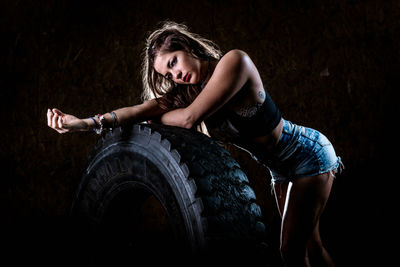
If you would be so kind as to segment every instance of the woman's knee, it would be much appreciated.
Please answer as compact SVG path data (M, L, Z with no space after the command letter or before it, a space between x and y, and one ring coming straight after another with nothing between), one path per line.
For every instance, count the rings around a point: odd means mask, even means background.
M321 254L324 249L320 235L319 228L319 221L318 221L312 234L308 241L307 246L307 250L309 254Z

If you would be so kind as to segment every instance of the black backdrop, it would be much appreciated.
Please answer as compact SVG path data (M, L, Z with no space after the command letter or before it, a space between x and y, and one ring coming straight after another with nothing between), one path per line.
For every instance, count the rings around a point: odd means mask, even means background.
M193 3L186 1L84 1L68 0L38 1L28 0L14 1L2 0L0 4L1 54L1 136L0 153L3 174L0 180L2 211L2 231L7 238L1 239L16 262L25 257L42 262L51 253L61 262L68 256L63 245L68 238L67 224L68 211L85 159L98 137L90 133L79 133L61 136L47 127L46 116L47 108L56 107L81 118L140 102L141 81L140 76L141 55L147 33L156 28L158 22L167 19L185 23L194 31L218 43L224 52L237 48L246 51L258 67L264 84L286 119L321 130L331 140L346 166L345 172L337 177L321 226L326 245L340 266L360 266L358 262L377 263L387 259L387 241L391 239L391 194L396 177L395 167L397 135L394 104L395 81L399 70L399 1L210 1L200 1ZM270 202L269 186L262 168L256 169L248 167L258 165L232 148L232 153L240 162L255 184L263 184L265 188L256 190L266 217L274 215L273 204L261 202L266 198Z

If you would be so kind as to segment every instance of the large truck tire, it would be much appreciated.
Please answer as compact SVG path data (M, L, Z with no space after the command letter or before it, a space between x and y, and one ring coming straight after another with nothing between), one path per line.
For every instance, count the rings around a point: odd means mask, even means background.
M72 208L72 214L86 230L81 232L87 234L88 244L98 263L115 262L116 258L125 261L134 258L164 254L184 256L209 255L225 257L238 255L263 253L265 226L262 220L261 210L256 201L256 197L245 174L238 164L222 146L207 136L197 132L181 128L155 124L135 124L128 127L116 129L102 136L89 156L87 165L80 182Z

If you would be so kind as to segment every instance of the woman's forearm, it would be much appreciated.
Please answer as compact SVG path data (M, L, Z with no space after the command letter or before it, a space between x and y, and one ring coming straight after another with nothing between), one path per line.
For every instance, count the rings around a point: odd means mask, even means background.
M78 118L73 115L67 114L55 108L47 110L47 120L48 126L52 128L61 134L71 132L95 130L97 133L101 133L103 129L109 128L113 128L116 126L123 126L129 123L137 123L157 119L167 111L160 107L156 99L153 99L138 105L121 108L102 115L90 117L85 119Z
M144 103L132 106L120 108L113 111L116 115L117 125L122 126L131 123L138 123L156 118L163 114L166 110L161 109L155 99L146 101ZM110 112L103 115L104 119L102 122L104 128L112 128L114 120ZM88 126L88 130L94 129L96 127L95 122L96 120L97 127L100 123L99 118L95 117L90 118L82 119Z
M165 113L165 110L161 109L157 101L154 99L145 102L141 104L133 106L121 108L114 111L119 125L124 125L128 123L137 123L153 119L160 116L161 114ZM106 118L108 122L112 122L112 118L110 113L106 113L107 117Z
M193 118L187 110L186 108L179 108L181 109L176 109L163 114L161 117L161 122L166 125L176 126L185 128L190 129L192 128L195 123L194 124Z

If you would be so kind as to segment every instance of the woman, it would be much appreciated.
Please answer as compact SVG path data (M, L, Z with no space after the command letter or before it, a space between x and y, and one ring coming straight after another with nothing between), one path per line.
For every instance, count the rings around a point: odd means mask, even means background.
M286 266L333 266L332 260L322 245L319 233L319 220L330 193L335 173L341 163L328 139L317 131L293 124L282 117L280 112L264 88L256 66L245 52L238 50L231 50L223 56L214 43L188 31L186 26L167 21L162 27L151 34L147 40L142 70L145 100L142 104L123 108L105 114L83 119L64 113L57 109L47 110L48 125L60 133L93 130L100 134L103 129L125 124L159 119L163 124L183 127L190 129L204 122L211 137L224 141L233 143L249 151L270 168L273 175L273 184L277 205L282 218L281 231L281 254Z

